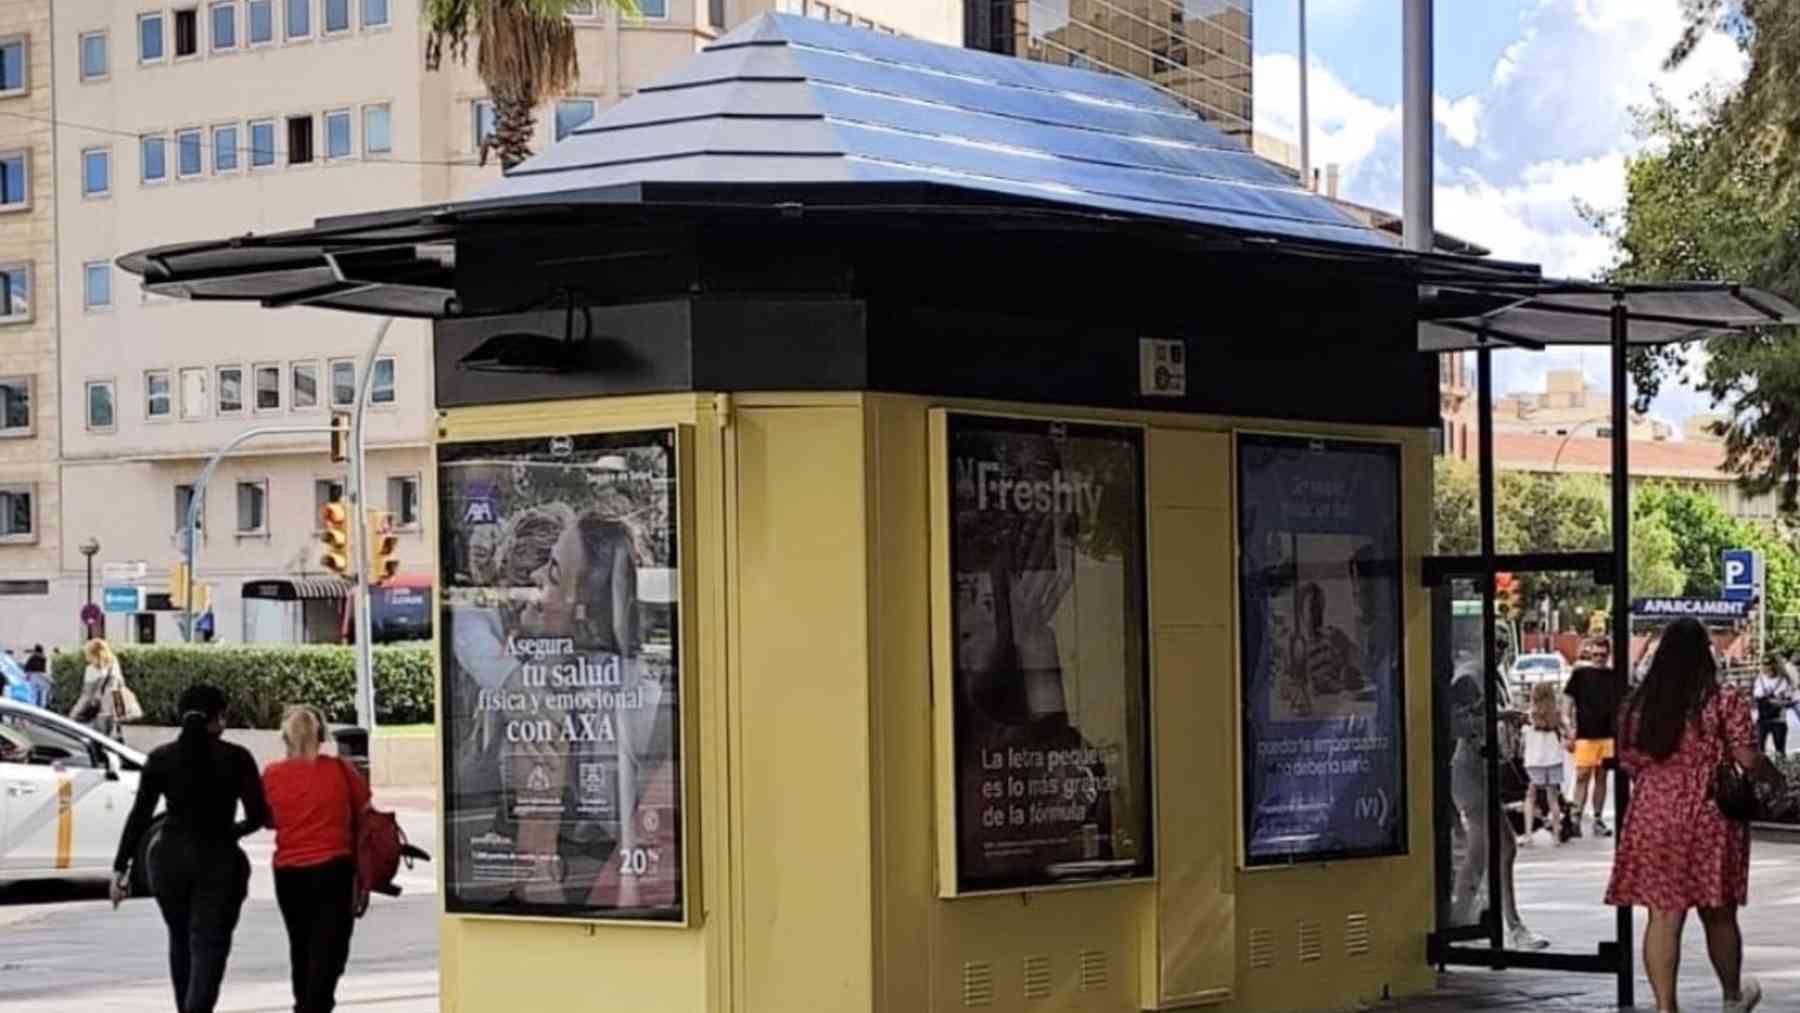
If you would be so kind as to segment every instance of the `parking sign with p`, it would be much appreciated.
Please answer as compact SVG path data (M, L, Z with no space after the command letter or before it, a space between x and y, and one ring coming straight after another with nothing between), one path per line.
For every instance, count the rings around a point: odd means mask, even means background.
M1723 554L1724 575L1723 586L1723 597L1728 600L1752 600L1756 597L1758 561L1755 550L1725 550Z

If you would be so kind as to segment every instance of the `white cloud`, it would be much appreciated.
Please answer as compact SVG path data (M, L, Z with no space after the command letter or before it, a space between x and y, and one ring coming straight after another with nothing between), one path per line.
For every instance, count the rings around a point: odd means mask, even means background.
M1483 106L1480 97L1471 95L1454 102L1438 94L1434 103L1434 119L1443 128L1448 138L1465 148L1477 147L1480 135L1480 120Z

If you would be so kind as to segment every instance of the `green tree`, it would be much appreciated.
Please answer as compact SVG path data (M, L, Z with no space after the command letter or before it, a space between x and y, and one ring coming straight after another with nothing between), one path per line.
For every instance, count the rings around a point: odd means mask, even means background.
M510 170L531 155L535 109L546 100L566 93L578 78L579 68L574 29L567 16L582 0L425 0L427 70L438 70L446 52L466 65L470 35L477 37L476 67L495 108L495 133L481 144L481 159L484 165L490 148L498 154L503 170ZM602 0L602 4L628 14L638 13L633 0Z
M1668 59L1671 67L1681 65L1708 34L1721 28L1734 37L1749 59L1749 73L1741 86L1727 94L1703 96L1698 117L1685 118L1662 99L1640 115L1641 126L1651 144L1627 166L1627 202L1621 210L1587 213L1615 242L1619 259L1610 276L1623 281L1734 280L1793 299L1800 295L1800 4L1787 0L1683 0L1689 28ZM1726 441L1726 465L1753 495L1777 491L1784 511L1800 510L1800 337L1789 327L1716 337L1707 342L1699 388L1733 413L1720 430ZM1688 364L1689 349L1678 346L1635 353L1632 366L1640 409Z

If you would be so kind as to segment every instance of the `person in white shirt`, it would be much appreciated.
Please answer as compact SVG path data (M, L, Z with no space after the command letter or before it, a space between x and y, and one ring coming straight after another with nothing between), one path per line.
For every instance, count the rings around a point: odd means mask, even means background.
M1767 659L1764 671L1755 680L1752 693L1757 720L1759 750L1767 753L1769 742L1773 739L1776 755L1786 755L1788 734L1787 715L1796 703L1794 686L1781 659L1772 655Z
M1546 680L1533 686L1529 721L1522 728L1522 752L1528 778L1522 846L1530 846L1534 833L1538 791L1548 794L1548 823L1553 841L1560 846L1561 836L1558 830L1562 822L1560 793L1563 784L1567 734L1558 697L1558 685Z

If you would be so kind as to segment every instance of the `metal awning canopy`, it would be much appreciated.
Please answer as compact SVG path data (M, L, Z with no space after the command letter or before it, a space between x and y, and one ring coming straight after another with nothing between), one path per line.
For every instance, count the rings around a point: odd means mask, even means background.
M1538 350L1555 345L1611 345L1615 339L1615 313L1622 313L1625 326L1624 340L1631 346L1656 346L1701 340L1717 334L1768 326L1800 324L1800 308L1773 294L1726 282L1645 283L1641 284L1542 280L1537 282L1496 279L1421 290L1420 350L1439 353L1499 346Z

